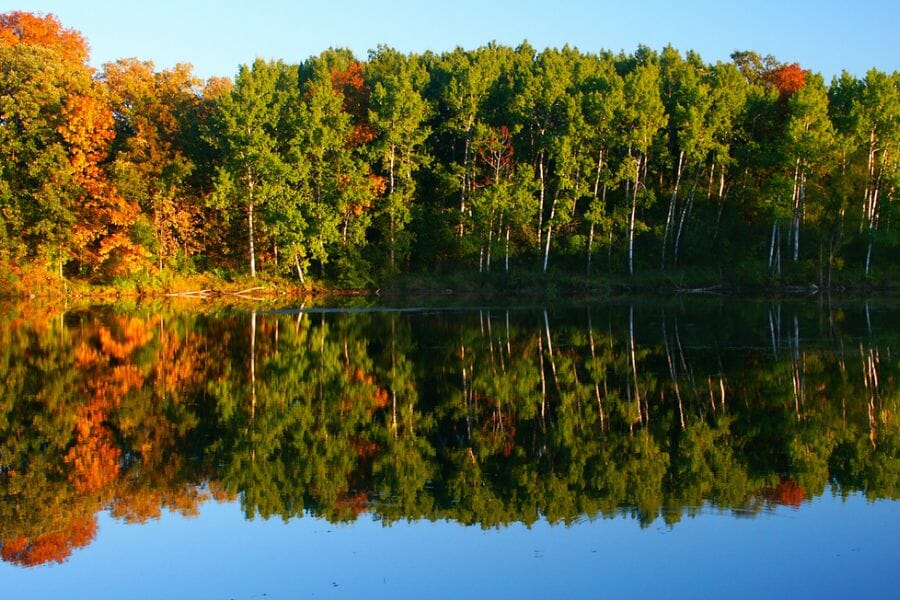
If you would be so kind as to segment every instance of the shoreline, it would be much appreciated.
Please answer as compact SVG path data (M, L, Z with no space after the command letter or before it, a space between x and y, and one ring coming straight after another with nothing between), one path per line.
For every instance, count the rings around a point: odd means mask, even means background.
M864 296L900 297L900 286L890 281L857 282L847 281L824 287L814 283L706 283L677 284L661 273L630 279L618 277L588 279L574 276L537 277L529 273L490 275L457 273L447 276L407 276L385 283L382 287L344 288L316 283L303 285L280 279L240 280L232 281L201 276L179 280L177 285L140 285L129 282L118 284L94 284L82 281L65 281L28 290L17 288L0 293L0 303L42 299L53 301L113 303L127 301L195 300L199 301L268 302L279 300L311 301L355 298L382 301L395 299L450 300L466 301L508 299L612 300L630 297L730 297L763 298L833 297L848 298Z

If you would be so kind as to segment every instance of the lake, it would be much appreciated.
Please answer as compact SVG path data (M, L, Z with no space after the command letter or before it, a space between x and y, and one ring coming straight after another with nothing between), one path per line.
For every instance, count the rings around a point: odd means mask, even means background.
M899 304L889 299L840 301L819 297L780 301L684 297L598 304L539 303L505 306L258 306L159 303L63 308L34 303L0 305L0 577L18 597L216 598L369 597L756 597L764 595L894 597L893 571L900 560Z

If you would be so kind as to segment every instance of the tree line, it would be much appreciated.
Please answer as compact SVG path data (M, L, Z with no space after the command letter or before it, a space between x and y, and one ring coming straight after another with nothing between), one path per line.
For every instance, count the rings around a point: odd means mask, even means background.
M401 273L553 271L594 276L697 270L737 273L755 282L802 280L830 286L833 278L888 277L898 259L895 218L900 155L900 74L871 70L861 79L845 72L827 84L820 75L751 51L735 51L730 62L706 63L696 52L639 47L633 54L491 44L475 49L405 54L381 45L361 61L346 49L329 49L298 64L259 59L240 67L234 79L197 80L187 64L159 71L148 61L125 59L90 69L86 40L51 16L14 12L0 15L0 211L0 252L9 278L28 266L65 277L142 279L172 272L266 273L306 280L311 276L344 285L364 286Z
M797 507L824 493L894 499L898 498L898 362L890 358L897 337L877 328L897 316L894 308L776 304L734 307L732 302L713 306L599 306L569 310L492 310L431 313L256 313L154 305L59 312L34 304L5 308L0 323L0 559L23 565L62 560L94 538L100 510L131 524L157 518L164 509L194 515L205 501L238 500L247 518L292 518L310 513L333 522L352 521L368 511L386 525L401 520L448 520L484 527L533 522L571 523L587 517L628 517L646 527L660 519L670 526L709 507L748 516L778 504ZM717 329L697 326L715 319L723 323Z

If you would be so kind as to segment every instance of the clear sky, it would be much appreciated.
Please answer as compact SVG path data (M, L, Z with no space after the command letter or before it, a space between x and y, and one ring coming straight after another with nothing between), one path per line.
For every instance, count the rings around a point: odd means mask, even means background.
M91 63L96 66L125 56L151 60L161 69L183 61L192 63L198 76L234 75L238 65L251 62L256 56L298 62L329 47L349 47L360 59L380 43L405 51L448 50L458 45L471 49L491 41L516 46L525 38L538 49L567 43L586 51L608 50L632 52L640 43L658 50L669 43L683 52L693 48L707 61L727 60L734 49L751 49L822 73L827 81L843 69L862 77L871 66L887 71L900 70L900 0L768 0L733 2L726 0L494 0L366 0L258 0L251 2L232 0L0 0L0 11L23 10L56 14L66 26L79 30L92 45Z

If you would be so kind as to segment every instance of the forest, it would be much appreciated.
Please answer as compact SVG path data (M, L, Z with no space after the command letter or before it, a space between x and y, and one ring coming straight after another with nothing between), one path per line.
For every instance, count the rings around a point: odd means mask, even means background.
M845 72L826 84L821 75L752 51L734 51L729 62L708 63L693 51L639 47L632 53L586 53L570 47L537 50L525 42L515 48L491 43L476 49L408 54L380 45L361 60L345 49L329 49L298 64L258 59L233 75L200 81L186 64L158 71L151 62L128 57L95 69L88 64L88 41L53 16L11 11L0 15L0 277L5 289L30 289L63 281L130 282L151 287L174 277L208 274L229 278L273 278L308 286L311 279L335 287L368 288L402 275L435 276L451 273L565 275L592 280L649 276L723 284L831 286L888 282L897 275L899 237L895 225L900 156L900 74L870 70L861 78Z
M246 311L158 302L126 310L110 306L62 311L32 301L0 311L0 560L23 566L62 561L95 538L100 512L127 523L146 523L169 511L194 516L206 502L234 502L247 519L294 519L309 514L335 523L375 517L385 526L404 520L444 520L487 528L542 521L563 525L596 518L629 519L637 527L678 527L683 519L724 513L747 518L782 507L803 510L821 494L897 500L900 489L900 430L896 333L878 326L897 320L897 307L890 304L831 306L797 302L740 304L728 298L712 302L593 306L572 308L411 312Z

